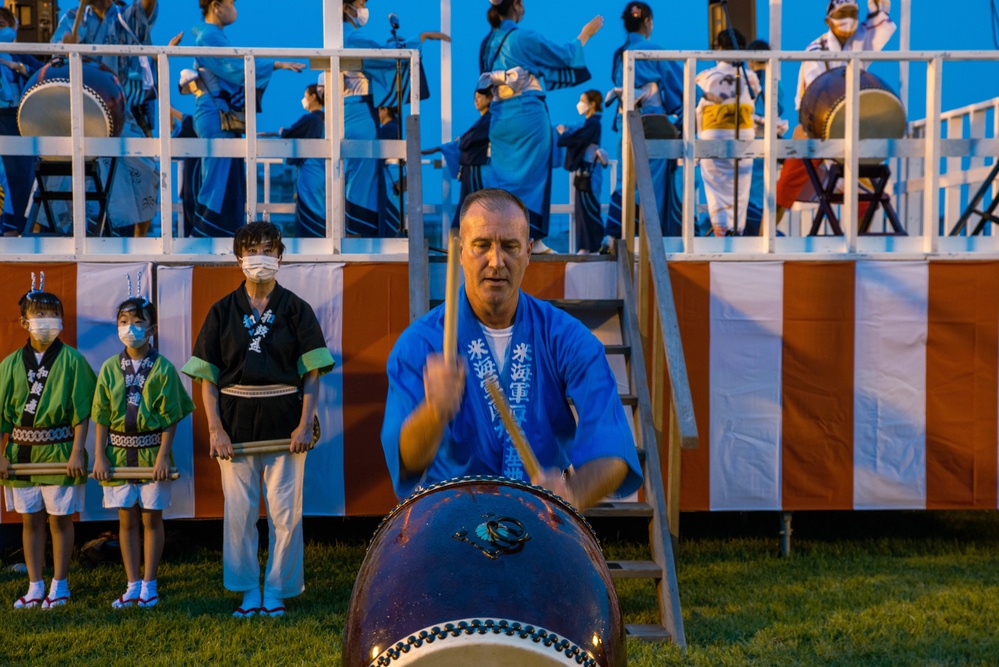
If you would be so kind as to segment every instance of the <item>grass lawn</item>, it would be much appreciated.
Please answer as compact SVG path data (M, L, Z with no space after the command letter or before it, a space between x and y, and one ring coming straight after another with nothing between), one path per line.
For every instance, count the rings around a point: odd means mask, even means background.
M683 515L679 555L679 581L689 650L685 656L673 645L630 643L629 666L681 665L999 665L999 513L796 513L791 558L779 558L776 514ZM73 603L53 611L33 610L15 613L9 605L26 589L26 575L0 571L0 664L65 665L338 664L347 603L373 523L355 520L307 520L306 593L290 602L286 618L230 619L239 597L222 590L219 522L176 522L168 524L171 542L160 573L161 604L156 609L113 612L109 604L123 589L123 570L118 562L90 568L75 564L70 576ZM656 621L653 584L631 580L619 586L622 608L629 623ZM633 527L624 531L598 523L610 558L645 558ZM8 540L4 565L15 559L19 533L6 526L0 538ZM94 527L80 527L80 539Z

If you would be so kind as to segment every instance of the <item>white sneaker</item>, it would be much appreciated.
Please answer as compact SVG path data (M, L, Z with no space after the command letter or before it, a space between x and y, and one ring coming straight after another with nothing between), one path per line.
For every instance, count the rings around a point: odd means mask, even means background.
M555 251L546 245L542 239L538 239L533 242L532 254L555 254Z

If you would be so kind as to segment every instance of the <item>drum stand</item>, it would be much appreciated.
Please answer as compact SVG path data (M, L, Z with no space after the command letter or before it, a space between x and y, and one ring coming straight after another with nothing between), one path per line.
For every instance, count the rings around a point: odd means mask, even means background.
M51 191L46 188L46 179L52 177L72 177L72 163L67 161L40 160L36 162L35 177L37 186L32 197L33 206L24 230L32 230L36 222L40 209L44 206L49 232L56 233L56 219L50 203L56 201L72 202L73 196L72 188L66 191ZM110 236L107 220L110 193L117 166L117 157L111 157L107 178L102 184L100 174L98 159L92 159L85 162L84 183L87 177L91 178L94 190L85 192L85 201L97 201L99 206L96 222L96 236Z
M869 235L906 236L906 232L900 223L890 197L885 190L891 175L889 167L885 164L872 165L860 164L857 175L861 179L870 179L874 187L870 192L861 191L858 196L858 202L870 202L868 207L858 226L858 235ZM818 199L819 210L813 221L808 236L817 236L824 218L828 218L833 235L842 236L843 232L832 205L843 204L844 195L835 191L838 181L843 175L843 166L838 162L832 162L824 186L811 159L805 159L804 163L807 173ZM893 231L882 234L869 232L878 205L882 208Z
M999 194L995 195L987 208L981 209L977 208L982 202L987 192L993 185L999 175L999 159L995 163L990 173L969 203L958 222L950 232L949 236L958 236L964 231L972 215L978 215L980 219L977 225L971 233L972 237L982 234L987 223L999 223L999 216L994 215L999 202Z

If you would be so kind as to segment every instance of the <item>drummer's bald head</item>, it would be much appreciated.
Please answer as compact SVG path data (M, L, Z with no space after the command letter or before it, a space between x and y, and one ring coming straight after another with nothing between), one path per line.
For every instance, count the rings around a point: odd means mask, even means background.
M497 188L487 188L475 192L467 196L462 205L459 215L459 220L464 221L467 213L472 207L477 205L487 211L507 213L512 225L523 221L523 235L526 240L529 235L529 212L522 200L515 195L503 189ZM460 224L459 231L464 232L465 226Z

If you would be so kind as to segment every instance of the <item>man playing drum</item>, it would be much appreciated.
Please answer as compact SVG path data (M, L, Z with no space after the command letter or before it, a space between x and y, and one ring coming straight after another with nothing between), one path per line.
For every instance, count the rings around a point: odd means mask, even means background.
M402 498L419 486L467 475L497 475L526 480L525 468L486 390L488 380L497 379L516 419L532 447L543 470L531 481L552 491L582 509L613 493L624 495L634 492L643 480L635 445L602 344L575 318L519 290L532 250L526 206L517 197L501 189L485 189L467 196L460 214L460 259L466 282L458 294L457 334L458 362L449 362L442 356L445 306L438 307L408 327L398 339L387 364L389 390L381 439L396 493ZM580 419L577 424L567 399L572 398ZM572 465L572 475L562 474Z
M868 18L862 23L858 23L859 11L857 0L830 0L827 6L827 16L825 20L829 30L809 44L806 51L831 51L836 52L874 50L881 51L898 28L889 16L890 0L868 0ZM776 199L778 206L778 223L784 210L792 207L808 181L804 163L801 159L786 159L777 184ZM805 61L801 64L794 107L799 110L806 89L819 76L830 69L845 66L847 62L835 61ZM794 129L793 139L807 139L803 128L799 126ZM867 67L861 60L861 67Z

